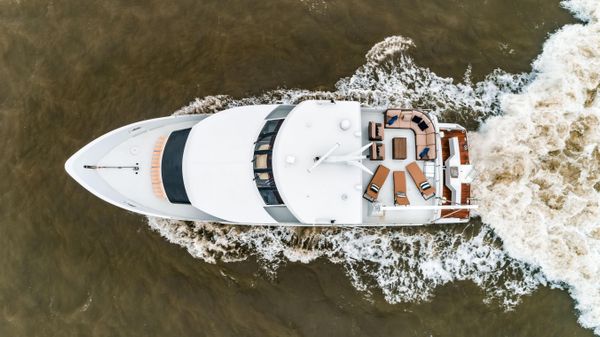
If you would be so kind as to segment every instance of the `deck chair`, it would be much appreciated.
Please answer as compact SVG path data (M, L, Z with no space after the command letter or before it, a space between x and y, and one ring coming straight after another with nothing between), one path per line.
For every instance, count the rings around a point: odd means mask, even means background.
M390 171L388 168L382 165L379 165L376 170L373 176L368 184L365 192L363 197L371 202L375 202L377 199L381 188L385 182Z
M423 172L416 162L412 162L406 166L406 169L425 200L428 200L435 196L436 191L434 187L429 183Z
M410 204L409 200L406 194L406 176L404 171L393 171L394 193L394 201L395 205L403 205L405 206Z

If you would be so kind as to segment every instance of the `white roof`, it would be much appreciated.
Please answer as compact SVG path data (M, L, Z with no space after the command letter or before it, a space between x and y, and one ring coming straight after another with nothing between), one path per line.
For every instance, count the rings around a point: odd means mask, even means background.
M332 220L339 224L357 224L362 222L362 172L360 168L342 163L330 163L324 162L310 172L308 171L315 163L314 157L323 155L340 143L331 154L337 156L357 151L361 146L361 129L360 106L358 102L304 101L291 111L283 123L276 137L273 153L273 172L278 190L287 207L301 223L328 223ZM340 124L345 124L343 129Z
M214 216L230 222L251 223L273 223L277 222L264 210L264 203L255 184L252 162L255 142L265 121L265 117L278 105L256 105L229 109L210 116L199 123L192 128L185 147L182 164L184 181L189 200L193 206Z

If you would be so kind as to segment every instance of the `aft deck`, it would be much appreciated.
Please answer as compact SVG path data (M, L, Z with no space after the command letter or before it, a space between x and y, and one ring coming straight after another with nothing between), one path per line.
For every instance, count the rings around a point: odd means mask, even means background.
M437 205L439 199L435 197L425 200L405 168L408 164L415 161L424 173L432 186L437 189L439 174L436 174L436 160L417 160L416 134L413 130L406 128L385 128L383 140L379 141L369 141L368 130L369 122L384 123L384 109L362 109L361 120L363 128L362 135L362 144L366 145L372 142L384 144L384 160L374 160L370 157L362 161L364 165L374 173L379 165L383 165L390 170L389 174L380 189L376 203L363 199L363 218L365 224L422 224L431 223L439 215L439 210L406 208L406 210L386 210L381 217L372 214L372 209L375 204L379 204L383 206L394 206L394 190L393 171L406 171L406 195L411 206L432 206ZM406 138L406 159L393 159L393 138ZM363 176L362 187L364 192L373 176L365 172Z
M458 138L460 165L469 165L470 163L469 159L468 144L466 130L445 130L441 139L442 161L445 163L451 154L450 145L450 138ZM446 209L441 211L441 216L445 218L448 217L455 218L468 219L470 216L470 209ZM460 205L470 205L470 184L462 183L460 187L461 196L459 201ZM445 182L443 185L443 196L444 200L443 205L452 205L452 192Z

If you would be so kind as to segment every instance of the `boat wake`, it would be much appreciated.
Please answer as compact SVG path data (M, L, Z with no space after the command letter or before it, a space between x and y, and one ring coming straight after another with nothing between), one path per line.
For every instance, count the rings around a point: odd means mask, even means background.
M600 25L600 4L596 1L572 1L566 3L567 7L589 23L565 26L546 41L543 52L533 63L535 78L520 94L503 96L501 104L503 115L488 119L477 134L472 135L472 157L479 174L475 196L480 200L482 221L491 225L494 231L504 241L504 249L513 257L539 267L550 282L564 285L575 300L580 323L600 335L600 131Z
M462 83L456 83L416 64L405 51L413 46L409 39L398 36L390 37L375 45L366 55L366 63L351 76L339 80L334 91L274 90L255 97L236 99L226 96L211 96L196 100L175 113L180 114L215 112L233 106L262 103L295 103L308 99L336 99L357 100L368 106L416 106L429 109L443 120L456 121L478 131L471 133L471 151L478 176L473 192L478 201L483 224L473 223L463 226L410 229L312 228L248 227L193 223L150 218L149 225L170 241L186 248L193 256L210 263L238 261L254 257L274 277L278 268L289 261L305 263L321 258L342 265L354 286L368 295L378 291L391 303L428 300L439 285L461 280L470 280L484 290L487 300L500 303L509 309L542 284L567 289L576 302L580 323L600 334L600 151L600 97L600 4L592 0L574 0L562 3L586 24L567 25L547 39L542 54L533 62L533 71L528 74L510 74L497 69L480 82L471 83L468 69Z
M255 257L268 274L275 277L279 267L287 262L308 263L320 258L342 265L355 288L370 295L375 291L380 291L389 303L428 300L437 287L453 281L469 280L486 290L486 301L500 303L509 309L518 303L521 295L530 293L545 280L538 270L520 261L510 258L502 248L500 241L489 228L476 225L424 229L330 228L301 228L287 227L235 226L197 223L151 218L149 222L150 226L168 240L186 248L191 255L209 263L242 261L251 257Z

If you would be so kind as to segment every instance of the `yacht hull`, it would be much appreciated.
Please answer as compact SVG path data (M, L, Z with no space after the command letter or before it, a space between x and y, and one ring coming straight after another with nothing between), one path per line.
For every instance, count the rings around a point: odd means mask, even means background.
M202 222L215 222L229 224L234 223L214 216L187 202L169 200L169 194L161 179L165 174L164 168L160 167L162 152L169 136L177 131L190 129L211 115L207 114L197 114L165 117L133 123L112 131L94 140L72 155L65 163L65 169L69 175L83 187L104 201L129 211L149 216L179 220ZM460 223L469 222L469 210L477 206L437 201L431 205L425 204L405 208L394 206L387 206L364 204L363 214L369 214L361 224L321 223L304 223L296 221L277 220L273 222L256 223L235 221L235 224L248 225L273 225L330 227L334 226L353 227L410 226L434 224ZM436 118L432 117L437 130L443 135L444 131L449 133L456 132L462 133L464 151L468 151L466 144L466 130L459 125L439 123L439 129ZM433 183L439 191L444 190L444 198L453 196L457 193L456 188L451 191L444 184L444 180L439 173ZM361 108L363 122L369 120L370 116L380 116L387 109L371 108ZM437 151L443 154L435 160L435 165L443 167L442 159L449 162L448 153L444 154L444 148L437 145ZM466 212L466 216L452 217L456 212ZM383 217L378 214L382 210L393 216ZM419 220L418 214L428 214L424 221ZM469 196L465 197L463 192L462 200L470 205ZM276 209L272 208L268 211L275 219ZM369 168L374 169L373 163L366 163ZM365 183L371 178L367 174L364 178ZM400 219L411 219L406 224ZM277 107L275 104L261 108ZM365 144L370 140L362 139Z

